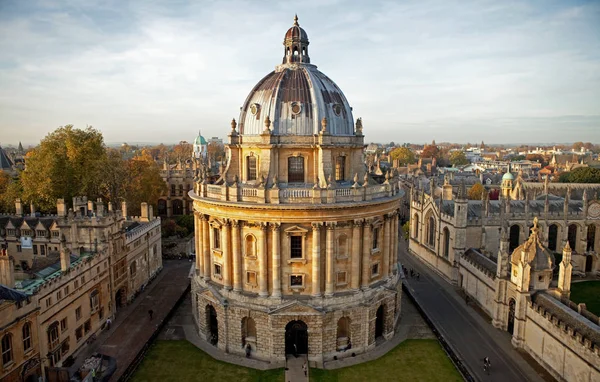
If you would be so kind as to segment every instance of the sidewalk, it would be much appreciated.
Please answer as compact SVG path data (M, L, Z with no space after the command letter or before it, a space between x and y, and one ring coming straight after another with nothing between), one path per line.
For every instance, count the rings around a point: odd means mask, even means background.
M510 343L510 335L495 328L471 307L466 306L465 301L450 283L445 280L417 258L409 254L404 240L399 241L399 260L408 268L412 268L421 274L420 279L410 278L404 280L408 289L418 303L441 333L470 372L477 380L486 381L544 381L547 377L544 372L538 373ZM490 357L492 365L491 376L483 372L482 359L486 356Z
M77 354L75 363L71 370L76 370L83 364L84 360L96 352L114 357L117 361L117 369L110 381L117 381L121 376L150 338L158 326L165 318L189 285L188 273L192 263L185 261L173 260L164 262L164 268L154 281L136 298L132 304L119 310L110 330L101 332L97 337L96 341L90 344ZM148 312L151 308L154 312L153 318L150 322Z

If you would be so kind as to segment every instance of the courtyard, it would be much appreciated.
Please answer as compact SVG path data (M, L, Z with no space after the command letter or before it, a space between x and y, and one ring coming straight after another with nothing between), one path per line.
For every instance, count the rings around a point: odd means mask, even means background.
M598 281L588 281L576 282L571 284L571 294L570 298L573 302L578 303L585 303L588 310L594 314L600 317L600 280Z

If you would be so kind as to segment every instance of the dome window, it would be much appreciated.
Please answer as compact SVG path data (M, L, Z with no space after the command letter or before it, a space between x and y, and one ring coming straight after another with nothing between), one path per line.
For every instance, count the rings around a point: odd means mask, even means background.
M255 103L250 106L250 111L252 115L256 115L258 112L260 108L260 105L256 103Z
M297 102L293 102L291 105L291 108L292 114L296 115L300 113L302 109L301 104Z
M341 114L342 108L340 104L334 104L333 106L333 110L335 114L335 115L339 116Z

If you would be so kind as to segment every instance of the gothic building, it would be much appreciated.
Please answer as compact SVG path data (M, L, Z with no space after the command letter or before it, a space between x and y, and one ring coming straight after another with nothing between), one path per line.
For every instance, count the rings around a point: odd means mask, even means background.
M251 346L253 357L279 363L295 349L319 365L328 360L368 351L376 346L376 339L390 339L399 316L401 292L396 260L398 232L397 210L400 193L396 179L388 173L379 184L369 175L363 162L364 137L361 120L353 121L352 110L340 88L310 62L308 36L295 17L294 24L284 35L283 63L257 83L241 107L238 125L233 119L226 146L227 161L217 181L211 183L201 174L190 195L193 199L196 233L196 272L192 280L192 297L194 318L201 336L226 352L243 355L245 347Z

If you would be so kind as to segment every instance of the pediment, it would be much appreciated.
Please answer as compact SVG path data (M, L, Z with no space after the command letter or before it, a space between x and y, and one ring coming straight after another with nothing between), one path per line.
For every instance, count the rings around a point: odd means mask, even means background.
M32 230L32 226L31 228L30 225L25 221L24 220L20 227L21 230Z
M315 308L297 301L283 307L277 309L273 311L272 315L288 315L292 314L305 315L322 315L323 313Z
M44 231L46 230L46 227L40 222L38 222L35 227L35 230Z
M5 229L16 229L15 225L9 220L5 227Z
M306 229L299 226L294 226L284 230L284 232L288 235L306 235L309 231Z

